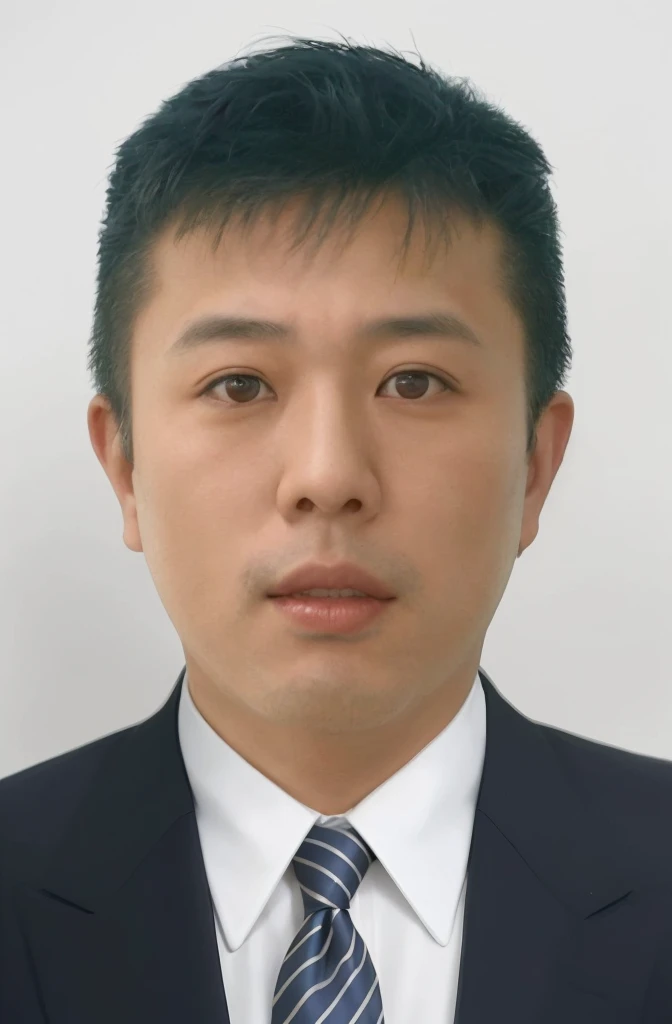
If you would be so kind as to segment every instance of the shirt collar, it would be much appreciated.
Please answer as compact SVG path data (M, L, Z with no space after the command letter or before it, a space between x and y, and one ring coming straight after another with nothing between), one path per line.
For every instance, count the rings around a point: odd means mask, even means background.
M193 703L185 670L178 715L179 741L192 793L207 864L218 865L207 877L229 948L237 949L244 941L314 823L350 823L374 851L379 861L434 939L444 947L450 939L465 878L476 804L485 754L486 736L486 700L478 674L465 702L450 723L412 759L344 815L326 816L296 800L242 757L212 729ZM275 838L271 845L266 841L269 833Z

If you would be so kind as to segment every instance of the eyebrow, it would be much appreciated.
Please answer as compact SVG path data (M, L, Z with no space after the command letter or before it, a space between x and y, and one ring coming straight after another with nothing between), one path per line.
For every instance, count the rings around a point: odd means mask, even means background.
M294 329L290 323L236 316L206 315L189 323L168 350L169 354L184 353L206 344L228 340L292 341L295 337ZM405 317L384 317L365 322L357 330L357 336L367 341L382 341L396 336L405 337L435 337L458 340L477 346L482 346L482 342L474 330L463 320L454 314L445 312L431 312Z

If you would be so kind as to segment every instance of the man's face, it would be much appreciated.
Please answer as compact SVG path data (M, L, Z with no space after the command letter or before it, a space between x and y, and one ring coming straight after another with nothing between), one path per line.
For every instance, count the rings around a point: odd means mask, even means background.
M361 226L350 245L338 253L328 242L309 262L302 249L290 256L281 218L275 231L265 222L244 238L229 226L215 254L206 235L190 235L175 246L171 232L154 249L158 287L137 320L131 359L134 467L125 463L109 417L103 445L100 400L93 401L89 421L92 439L123 507L125 544L145 556L160 598L183 644L190 676L211 693L268 721L363 729L400 715L468 665L473 680L485 636L519 551L536 536L538 517L571 431L571 398L541 431L539 462L527 462L523 328L499 281L500 238L492 226L479 231L462 219L448 249L438 248L429 265L420 231L402 267L398 255L406 224L405 208L391 201ZM397 596L371 626L354 636L317 636L293 626L266 595L290 569L314 561L353 561L383 580ZM188 324L205 314L263 318L292 324L292 338L216 340L180 351L171 347ZM481 340L479 346L456 338L394 334L371 341L358 335L368 319L419 314L443 311L462 318ZM233 380L205 389L224 374Z

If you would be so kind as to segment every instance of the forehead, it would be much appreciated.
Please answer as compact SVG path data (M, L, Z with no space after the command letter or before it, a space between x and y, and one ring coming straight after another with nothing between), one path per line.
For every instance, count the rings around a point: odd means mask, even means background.
M233 218L226 226L215 249L213 232L200 228L176 240L174 226L164 231L153 247L151 261L155 286L142 320L160 329L166 348L183 325L198 313L236 312L242 315L304 319L307 327L336 323L340 331L363 317L412 313L421 307L442 305L471 324L475 332L487 337L494 330L520 334L522 326L510 303L502 275L503 239L498 229L488 221L478 226L461 214L451 215L447 237L433 229L428 238L422 218L417 216L408 247L402 258L403 243L408 226L408 211L402 203L390 199L356 226L349 236L337 222L316 251L314 244L317 230L291 252L296 235L298 204L289 204L274 222L266 215L244 229Z

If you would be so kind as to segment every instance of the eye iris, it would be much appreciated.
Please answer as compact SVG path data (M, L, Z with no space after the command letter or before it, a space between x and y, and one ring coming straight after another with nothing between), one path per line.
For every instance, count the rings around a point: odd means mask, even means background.
M248 401L252 398L256 397L256 394L246 394L246 389L252 384L253 389L256 384L256 393L258 393L260 381L254 378L240 375L236 375L225 379L222 383L226 389L228 397L242 398L242 401Z
M410 381L410 385L411 395L404 395L401 397L418 397L418 380L420 380L419 392L420 396L426 392L429 375L421 372L406 372L396 375L397 381L396 387L399 389L399 387L405 388L407 386L405 382ZM422 384L422 378L425 378L425 385Z

